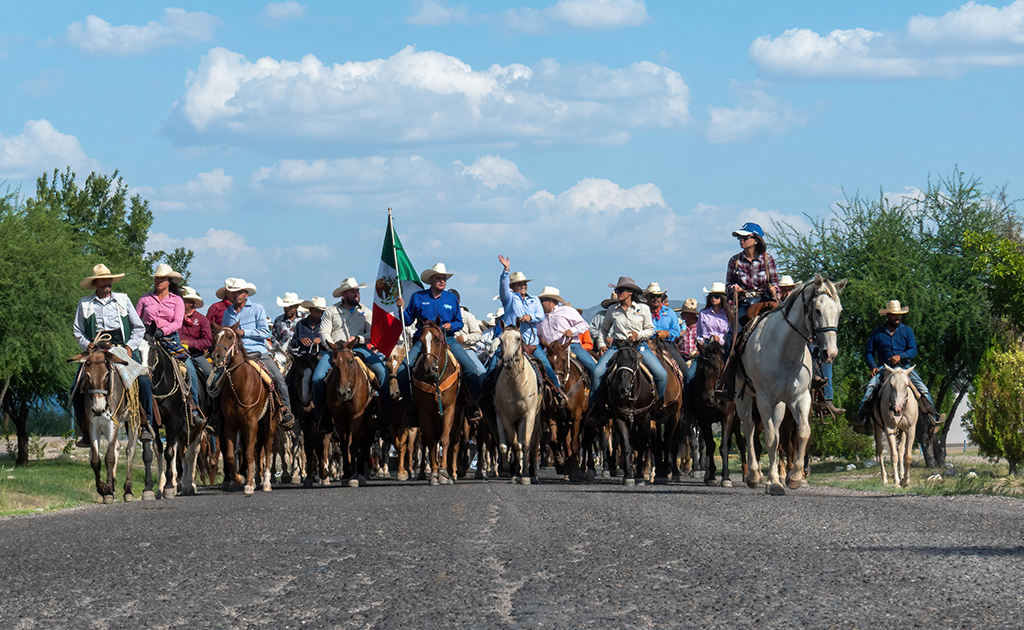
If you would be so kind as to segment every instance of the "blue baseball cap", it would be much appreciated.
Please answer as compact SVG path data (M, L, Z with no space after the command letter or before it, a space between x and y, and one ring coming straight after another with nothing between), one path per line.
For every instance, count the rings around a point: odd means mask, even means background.
M764 236L764 232L759 224L751 222L747 222L739 229L731 233L733 237L743 237L755 235L763 240Z

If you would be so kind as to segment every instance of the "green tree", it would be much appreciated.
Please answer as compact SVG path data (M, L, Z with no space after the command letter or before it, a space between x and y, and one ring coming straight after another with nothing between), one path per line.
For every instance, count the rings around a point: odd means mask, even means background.
M970 440L978 445L980 454L993 458L1004 457L1009 461L1010 474L1018 474L1018 466L1024 459L1024 352L1018 347L1003 351L994 346L983 357L969 397L972 412L965 414L962 424Z
M854 415L869 376L864 360L864 345L872 330L883 322L877 311L889 300L898 299L911 308L905 321L915 332L920 352L914 364L931 391L937 408L953 417L973 383L977 367L999 323L990 309L983 276L974 268L978 253L966 247L966 233L1010 235L1020 230L1016 213L1001 191L985 192L980 180L957 171L928 184L920 195L893 200L881 193L876 200L856 196L838 204L832 216L821 219L809 217L813 228L806 234L787 224L776 224L775 242L780 265L795 277L808 278L819 272L831 278L850 278L842 297L844 311L839 333L840 354L835 367L837 396ZM948 419L938 435L919 430L927 466L943 466L945 461L945 440L952 423Z

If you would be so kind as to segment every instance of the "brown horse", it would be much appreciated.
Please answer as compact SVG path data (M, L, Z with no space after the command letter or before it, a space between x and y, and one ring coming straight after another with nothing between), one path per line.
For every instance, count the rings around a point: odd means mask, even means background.
M438 322L424 322L421 334L422 352L411 369L412 397L420 421L421 437L429 457L431 469L430 485L452 484L456 475L455 467L462 429L461 414L462 398L459 393L461 382L461 368L449 350L445 335ZM443 454L437 453L440 445Z
M654 336L648 343L651 350L659 357L667 375L667 381L664 399L663 415L656 413L652 414L652 424L651 449L653 456L653 481L666 481L670 473L675 481L679 481L681 477L677 455L679 451L677 443L677 434L680 430L683 401L682 373L663 346L665 342Z
M331 360L332 366L325 379L327 409L333 418L335 430L339 436L343 457L342 477L351 488L365 485L369 470L370 451L374 430L373 421L376 409L371 382L367 369L362 360L353 351L356 341L335 345Z
M715 485L716 469L714 459L715 439L713 433L713 423L720 423L722 428L722 440L720 448L722 462L721 485L725 487L733 487L730 477L728 456L733 438L740 454L744 477L746 473L746 445L740 430L740 423L735 410L735 400L731 398L724 400L715 395L715 386L724 370L725 360L724 350L718 339L713 337L704 343L697 343L699 356L695 359L698 363L695 376L686 398L686 408L698 424L707 459L704 481L706 485Z
M254 493L257 457L262 458L259 464L262 480L262 490L271 491L270 463L280 407L276 403L270 385L266 383L259 369L249 362L242 344L241 331L237 323L229 327L214 326L215 330L210 355L216 372L214 376L221 391L220 404L223 420L220 434L223 454L224 490L235 489L241 485L246 496ZM235 460L236 440L241 444L242 462L246 473L244 477L240 474Z
M549 413L549 423L551 427L551 446L554 453L557 468L559 458L563 463L565 477L579 480L584 478L584 464L581 445L584 420L587 411L590 388L590 378L582 364L571 355L569 348L573 339L562 338L544 346L549 360L566 396L567 404L563 413Z
M397 455L397 463L396 480L401 481L409 480L413 470L414 453L420 442L419 428L410 426L406 419L406 405L410 403L401 394L397 378L398 369L407 356L406 347L402 345L394 348L386 363L390 376L390 389L380 395L391 395L391 410L392 416L389 420L391 441L395 448Z
M612 420L614 438L620 449L624 471L623 482L625 486L634 486L637 481L644 483L644 472L647 466L651 435L652 415L658 402L657 394L654 383L641 366L643 362L640 353L634 344L621 345L608 365L606 378L607 406Z

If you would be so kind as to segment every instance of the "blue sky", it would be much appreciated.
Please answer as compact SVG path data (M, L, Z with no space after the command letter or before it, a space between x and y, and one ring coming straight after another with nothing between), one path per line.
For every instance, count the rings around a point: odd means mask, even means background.
M1024 108L1019 106L1024 62L1024 1L996 5L932 2L685 2L621 0L542 0L538 2L184 2L179 4L43 1L6 7L0 43L0 178L29 196L40 173L69 165L79 174L119 171L131 189L149 200L155 216L150 249L190 246L196 253L192 283L209 302L226 276L244 277L258 286L256 298L276 313L275 295L328 296L347 275L370 283L376 273L388 205L394 208L397 229L417 269L445 262L466 304L480 316L494 310L500 252L533 279L532 293L550 284L581 308L601 301L620 274L661 283L675 300L693 296L723 276L726 259L738 249L729 232L750 219L769 228L772 219L803 225L803 215L823 216L845 192L909 194L957 166L1018 198Z

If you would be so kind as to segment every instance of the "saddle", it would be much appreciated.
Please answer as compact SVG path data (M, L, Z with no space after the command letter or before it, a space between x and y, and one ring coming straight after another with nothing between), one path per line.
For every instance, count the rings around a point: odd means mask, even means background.
M248 364L257 370L265 384L273 391L274 387L273 379L268 369L260 361L252 359L248 359Z

